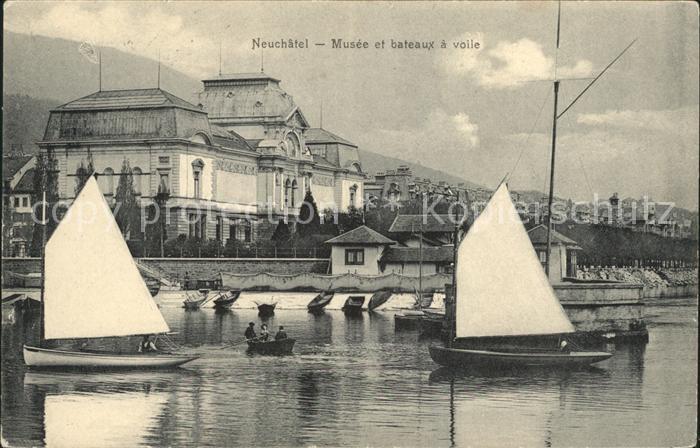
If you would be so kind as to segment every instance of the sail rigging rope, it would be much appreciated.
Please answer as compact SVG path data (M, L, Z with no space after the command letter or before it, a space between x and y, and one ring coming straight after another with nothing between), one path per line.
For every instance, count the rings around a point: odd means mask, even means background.
M521 143L519 155L513 167L510 171L505 180L507 181L517 168L525 151L527 147L526 146L538 123L542 112L551 92L548 88L547 94L543 101L537 114L536 118L530 131L524 142Z

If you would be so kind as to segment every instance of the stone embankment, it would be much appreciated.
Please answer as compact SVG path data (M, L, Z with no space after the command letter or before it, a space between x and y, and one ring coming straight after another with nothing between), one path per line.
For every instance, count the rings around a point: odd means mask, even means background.
M641 268L597 267L581 267L577 272L577 278L587 280L606 280L642 284L647 288L668 287L698 285L698 271L694 268L661 268L657 269Z

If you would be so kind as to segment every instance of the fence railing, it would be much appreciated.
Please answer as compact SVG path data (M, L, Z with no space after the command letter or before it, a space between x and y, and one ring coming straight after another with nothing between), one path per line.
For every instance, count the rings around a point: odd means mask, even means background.
M267 245L263 246L249 245L223 246L207 243L198 245L194 244L183 244L179 246L169 244L162 250L158 247L149 246L138 240L132 240L127 242L132 255L136 258L212 258L329 258L331 250L329 246L284 246L280 247Z

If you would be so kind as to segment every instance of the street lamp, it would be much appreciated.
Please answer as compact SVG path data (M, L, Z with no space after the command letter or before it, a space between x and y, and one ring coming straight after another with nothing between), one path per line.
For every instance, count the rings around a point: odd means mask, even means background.
M165 205L170 197L169 189L163 183L159 184L157 193L154 198L155 202L157 206L157 211L160 224L160 257L164 259L164 250L165 228L166 223L164 218L162 215L165 209Z

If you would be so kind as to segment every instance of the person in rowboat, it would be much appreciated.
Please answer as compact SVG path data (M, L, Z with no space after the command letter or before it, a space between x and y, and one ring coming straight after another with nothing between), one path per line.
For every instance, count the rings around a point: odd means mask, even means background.
M254 329L255 324L252 322L250 322L248 327L245 331L244 336L246 340L253 340L257 339L257 336Z
M274 338L276 341L279 340L287 339L288 337L285 331L283 326L279 326L279 329Z
M157 352L158 350L155 344L151 339L151 335L144 335L142 340L139 345L138 352L142 353Z
M265 342L269 340L270 336L270 332L269 332L266 324L262 324L261 327L261 333L259 337L259 340Z

